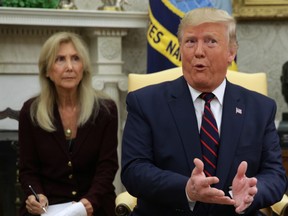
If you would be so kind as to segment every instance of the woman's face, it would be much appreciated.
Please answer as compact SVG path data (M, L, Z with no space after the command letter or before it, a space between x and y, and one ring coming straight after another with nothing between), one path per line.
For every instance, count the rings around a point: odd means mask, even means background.
M54 83L57 90L57 91L66 90L72 90L70 91L76 90L83 76L83 63L78 54L72 42L67 42L69 43L64 43L60 44L59 51L57 52L55 61L52 66L50 70L51 71L48 71L47 75L50 79Z

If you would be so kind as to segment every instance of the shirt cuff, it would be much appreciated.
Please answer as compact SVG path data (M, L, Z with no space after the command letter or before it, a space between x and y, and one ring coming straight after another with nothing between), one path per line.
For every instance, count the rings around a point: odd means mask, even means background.
M195 206L196 201L191 200L188 195L186 191L185 189L185 191L188 202L190 210L193 211L193 210Z

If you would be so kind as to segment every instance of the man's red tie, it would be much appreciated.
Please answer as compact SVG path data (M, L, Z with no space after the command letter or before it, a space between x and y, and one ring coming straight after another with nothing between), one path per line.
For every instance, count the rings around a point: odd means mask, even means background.
M214 99L215 95L212 93L202 93L199 97L205 100L204 112L203 113L202 122L200 130L200 138L202 149L202 153L204 165L204 171L207 177L208 176L213 176L215 175L217 162L219 142L219 134L217 124L213 114L211 111L210 106L210 102Z

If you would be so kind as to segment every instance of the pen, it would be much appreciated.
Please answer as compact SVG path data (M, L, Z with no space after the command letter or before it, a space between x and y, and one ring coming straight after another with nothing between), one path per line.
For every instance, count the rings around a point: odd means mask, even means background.
M29 187L35 197L37 202L40 202L39 196L38 195L34 190L30 184ZM41 208L43 209L45 213L47 213L46 209L43 207Z

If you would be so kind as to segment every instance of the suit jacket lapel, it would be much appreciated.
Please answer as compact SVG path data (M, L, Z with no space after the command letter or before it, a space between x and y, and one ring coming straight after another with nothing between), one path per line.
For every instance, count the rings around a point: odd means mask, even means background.
M238 140L241 133L241 129L243 125L245 113L245 106L239 94L235 90L234 85L227 81L224 98L222 119L220 148L219 149L219 157L217 167L216 175L220 178L220 182L215 186L218 188L223 188L227 178L234 159ZM182 145L186 154L187 161L192 171L194 167L193 160L195 157L202 159L202 153L195 111L192 99L185 79L182 77L170 83L168 87L168 103L170 107L172 115L174 116L176 126L182 140Z
M75 141L74 153L76 153L85 142L84 142L86 138L92 129L96 129L92 126L94 122L93 123L92 118L90 118L82 127L78 127L77 131L77 135Z
M168 86L168 102L171 112L174 117L176 126L182 140L182 146L186 155L187 161L191 170L191 172L194 167L193 159L196 157L202 159L200 142L196 116L194 107L191 95L189 89L185 80L183 76L173 82L170 82Z
M55 105L54 112L55 120L55 124L57 129L53 134L56 141L59 145L67 157L70 157L70 155L68 151L68 148L64 132L63 124L62 126L60 114L56 106ZM77 130L77 135L75 139L75 144L73 154L75 154L83 144L82 144L87 136L93 128L91 125L93 124L92 118L90 119L89 119L87 123L81 127L78 127Z
M241 129L243 125L245 113L245 106L241 100L240 96L235 90L234 85L227 81L224 98L223 107L221 128L220 143L219 153L218 154L219 158L217 164L217 168L216 175L220 178L220 182L215 186L218 188L223 188L229 173L229 171L234 160L238 140L241 133Z
M60 114L56 105L54 106L54 110L55 122L56 130L57 131L53 132L53 136L55 140L58 144L66 156L69 157L67 142L65 137L64 130L61 120Z

